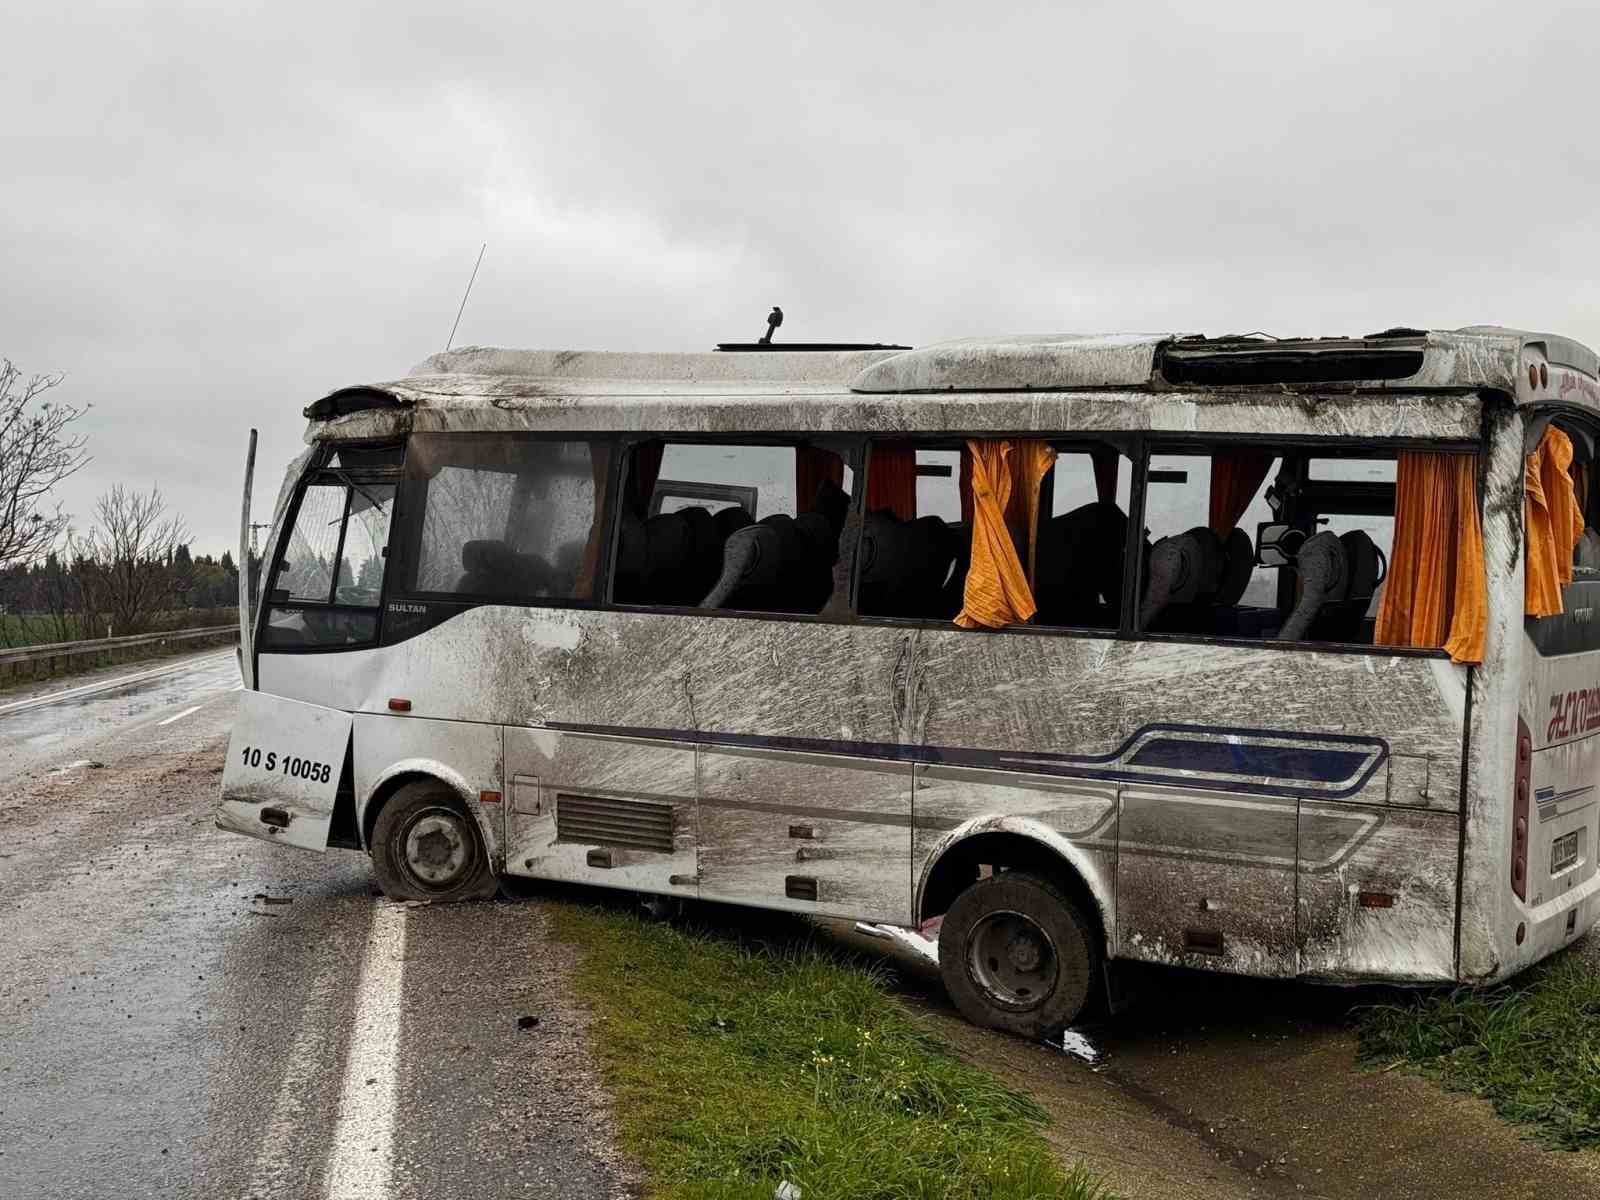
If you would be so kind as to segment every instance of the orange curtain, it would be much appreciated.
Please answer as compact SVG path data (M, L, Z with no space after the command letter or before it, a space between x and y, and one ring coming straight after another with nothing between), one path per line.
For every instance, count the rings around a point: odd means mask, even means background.
M916 468L914 448L910 444L887 442L874 442L867 472L867 512L890 509L899 520L908 521L916 517Z
M1265 478L1276 455L1270 452L1251 449L1215 450L1211 460L1209 511L1209 526L1219 537L1224 538L1235 529Z
M1031 529L1037 529L1038 485L1055 460L1055 451L1041 440L1014 442L994 438L967 442L972 462L971 479L973 510L971 561L966 577L963 608L954 621L963 628L997 627L1029 621L1036 610L1028 575L1024 570L1005 517L1015 492L1020 491L1021 508L1030 515ZM1030 530L1029 559L1034 558L1033 534Z
M1470 455L1406 452L1400 455L1397 468L1394 538L1374 635L1375 644L1436 648L1443 647L1457 663L1481 663L1487 634L1487 586L1482 534L1476 495L1476 460Z
M1030 589L1036 584L1037 547L1042 479L1055 463L1056 453L1046 442L1039 440L1024 440L1014 444L1011 457L1012 495L1008 512L1012 528L1017 520L1021 521L1028 543L1027 581Z
M1528 616L1541 617L1559 614L1563 611L1561 585L1572 582L1574 549L1584 530L1584 520L1569 470L1574 453L1570 437L1552 424L1546 429L1535 452L1527 457L1525 468L1525 611Z

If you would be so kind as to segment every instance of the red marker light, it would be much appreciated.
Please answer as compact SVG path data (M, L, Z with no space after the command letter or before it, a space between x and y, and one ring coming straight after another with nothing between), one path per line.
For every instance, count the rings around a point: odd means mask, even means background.
M387 703L389 710L396 712L407 712L411 711L412 705L410 699L400 698L390 698Z
M1371 908L1392 908L1395 901L1395 895L1388 893L1363 891L1358 894L1358 902L1362 907Z
M1546 364L1541 363L1539 366L1540 386L1548 386L1548 369Z
M1539 386L1539 372L1537 364L1530 364L1528 368L1530 387L1536 390Z
M480 791L479 799L481 803L489 804L500 803L502 799L502 795L499 791L489 790Z

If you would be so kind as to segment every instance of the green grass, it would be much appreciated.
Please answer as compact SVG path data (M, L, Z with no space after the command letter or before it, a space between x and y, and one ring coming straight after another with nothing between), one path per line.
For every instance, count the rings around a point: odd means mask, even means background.
M799 1185L805 1200L1044 1200L1112 1200L1082 1164L1064 1169L1038 1131L1049 1118L1035 1103L955 1057L920 1029L886 991L883 972L813 945L763 946L594 909L559 907L556 933L581 947L580 985L596 1013L600 1054L616 1096L622 1144L648 1171L653 1195L678 1200L771 1200L781 1180Z
M1567 954L1523 976L1515 985L1477 991L1462 989L1364 1010L1358 1025L1364 1059L1377 1065L1410 1064L1449 1087L1487 1099L1502 1117L1527 1127L1544 1142L1567 1149L1600 1146L1600 971L1574 954Z

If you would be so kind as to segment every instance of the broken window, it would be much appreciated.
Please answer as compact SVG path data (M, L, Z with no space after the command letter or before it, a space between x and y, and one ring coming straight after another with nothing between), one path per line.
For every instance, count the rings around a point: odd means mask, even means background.
M952 620L962 608L964 582L970 561L971 511L962 489L963 443L955 438L921 443L904 440L873 441L866 469L865 515L858 555L857 609L862 615L937 620Z
M1152 451L1149 459L1144 507L1145 534L1138 628L1152 632L1306 641L1371 643L1394 534L1395 459L1311 451L1298 448L1248 445Z
M1097 629L1116 629L1120 624L1132 472L1130 459L1115 447L1101 443L1057 444L1055 463L1041 485L1040 520L1032 574L1037 609L1034 624Z
M838 451L811 444L744 444L648 441L633 448L623 486L614 572L613 600L624 604L803 613L818 613L833 594L840 535L850 506L851 471Z
M1054 463L1042 475L1024 470L1026 439L1003 439L1011 450L1000 459L1013 469L1003 521L1035 607L1034 624L1114 630L1119 622L1131 464L1115 447L1101 442L1053 442L1048 449L1038 443L1039 463ZM972 446L997 446L996 440L931 439L925 442L886 440L873 443L869 461L857 607L861 615L947 621L963 613L972 554L974 508Z
M606 477L613 448L609 440L557 440L521 435L415 434L407 456L403 498L409 548L404 590L409 594L516 603L592 599L601 542Z

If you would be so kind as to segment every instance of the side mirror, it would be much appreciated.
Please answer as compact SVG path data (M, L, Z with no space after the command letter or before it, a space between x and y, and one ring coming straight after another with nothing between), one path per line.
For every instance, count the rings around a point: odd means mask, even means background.
M1264 567L1282 567L1292 565L1307 535L1303 531L1286 524L1268 522L1259 525L1256 540L1255 563Z

